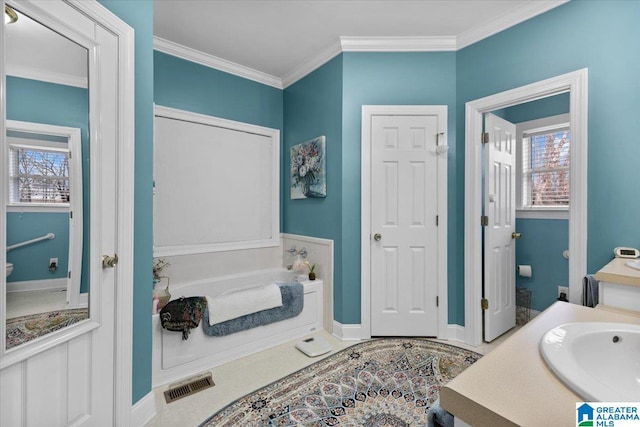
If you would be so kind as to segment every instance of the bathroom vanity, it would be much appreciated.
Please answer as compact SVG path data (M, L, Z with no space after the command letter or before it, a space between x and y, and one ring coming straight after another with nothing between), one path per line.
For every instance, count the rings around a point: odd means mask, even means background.
M601 306L594 309L558 301L441 389L440 394L440 405L455 416L457 426L471 425L476 427L487 426L566 426L575 425L576 415L576 403L584 400L564 385L549 369L542 358L539 348L540 339L549 330L562 324L576 322L620 322L640 325L640 313Z
M632 260L621 258L615 258L596 273L595 277L599 282L598 292L599 304L631 310L640 311L640 270L635 269L625 265Z

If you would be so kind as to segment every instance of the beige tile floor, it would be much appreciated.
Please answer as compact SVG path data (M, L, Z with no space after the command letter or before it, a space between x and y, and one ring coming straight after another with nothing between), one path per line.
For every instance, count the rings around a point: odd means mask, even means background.
M309 365L349 346L357 343L357 341L342 341L334 337L325 331L316 334L325 338L333 347L333 352L316 358L310 358L298 351L295 347L296 340L228 363L211 369L215 386L169 404L165 403L163 392L169 387L164 386L154 389L156 408L156 416L145 426L150 427L184 427L197 426L207 418L230 403L247 394ZM455 341L443 341L451 344L466 348L484 354L488 353L517 329L517 327L490 343L485 343L478 347L471 347Z
M66 297L66 291L54 290L42 290L40 291L16 292L11 292L7 294L6 306L7 310L7 318L9 319L21 316L58 310L62 310L67 308Z

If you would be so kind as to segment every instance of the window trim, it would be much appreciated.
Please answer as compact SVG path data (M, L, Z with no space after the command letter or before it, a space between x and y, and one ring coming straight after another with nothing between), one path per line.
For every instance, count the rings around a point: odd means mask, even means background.
M519 123L516 124L517 151L516 149L516 218L549 219L569 219L569 206L527 207L523 207L523 193L522 195L523 181L522 165L524 144L522 142L525 134L534 135L551 131L560 127L565 127L570 128L570 114L567 113Z
M71 154L72 148L69 142L54 142L43 140L7 137L9 152L9 158L13 157L11 153L12 149L22 149L34 151L66 153L69 157L68 161L69 167L69 173L67 177L71 182L72 176L72 171L76 165L72 165L73 159ZM7 208L20 208L37 207L45 209L52 208L61 208L70 209L70 202L46 203L48 202L25 202L21 201L15 202L10 200L11 191L7 191ZM11 168L7 168L8 172L8 182L9 186L15 185L12 181L12 173ZM20 142L11 142L14 140L20 140ZM70 181L69 188L71 189L72 185Z
M9 146L32 145L46 147L50 149L58 149L63 148L71 152L69 176L71 193L71 203L57 204L10 202L8 187L10 179L8 166L5 175L6 183L4 203L8 212L56 212L74 210L76 218L81 222L83 206L83 184L81 130L76 128L12 120L6 120L6 129L23 133L49 135L67 139L67 143L33 140L33 143L12 143L8 141L6 150L8 156Z

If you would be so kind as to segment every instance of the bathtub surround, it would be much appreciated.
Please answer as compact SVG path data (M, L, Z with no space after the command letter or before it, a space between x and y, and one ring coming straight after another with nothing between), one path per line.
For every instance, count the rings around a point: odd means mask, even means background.
M255 315L262 316L265 312L258 313L212 326L208 326L208 318L204 319L204 327L191 330L188 341L183 341L180 334L162 329L159 315L153 315L153 383L154 387L176 381L237 358L241 358L288 341L296 339L322 329L323 321L323 285L321 281L307 281L294 285L301 288L304 300L298 299L282 307L283 311L293 315L295 308L302 309L301 313L290 318L261 326L239 331L237 327L246 326L243 321ZM268 270L254 271L228 276L201 280L174 286L174 293L187 297L209 296L215 298L229 292L240 292L274 282L287 283L292 281L294 274L280 267ZM207 336L208 329L217 333L236 332L221 336ZM283 295L285 303L289 295Z

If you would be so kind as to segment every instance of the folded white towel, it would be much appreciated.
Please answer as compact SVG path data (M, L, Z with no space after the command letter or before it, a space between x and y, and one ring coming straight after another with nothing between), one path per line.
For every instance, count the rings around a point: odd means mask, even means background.
M280 289L276 282L268 285L229 293L214 297L206 296L207 300L209 316L209 324L212 325L260 311L268 309L282 306L282 298Z

